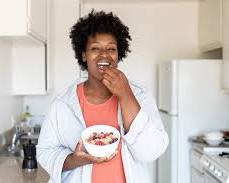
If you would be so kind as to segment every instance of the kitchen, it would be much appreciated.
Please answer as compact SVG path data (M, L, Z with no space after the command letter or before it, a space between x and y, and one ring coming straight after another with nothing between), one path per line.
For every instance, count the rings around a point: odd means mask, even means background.
M227 59L229 54L228 47L227 26L223 26L224 33L222 38L222 27L220 22L228 22L220 16L222 12L212 10L204 17L213 22L213 23L201 29L207 35L210 31L203 30L211 30L212 35L204 37L208 41L213 41L208 39L214 38L212 47L201 46L199 40L200 28L206 24L199 24L200 15L199 10L202 0L167 0L163 1L155 0L151 1L149 0L139 1L135 0L121 1L111 1L108 3L103 0L96 1L90 0L79 1L75 0L70 0L65 2L57 0L49 0L47 5L48 9L47 20L48 22L46 40L47 38L47 64L43 61L35 67L30 61L35 58L40 58L44 53L44 46L35 43L27 47L26 50L31 49L30 54L21 54L26 58L24 62L14 58L15 46L19 53L25 53L25 50L20 51L21 45L19 41L12 43L12 39L6 39L6 36L1 35L0 44L0 87L1 85L0 96L1 101L0 106L1 110L0 115L0 133L4 132L12 127L12 118L18 119L21 113L23 113L28 105L29 111L32 115L45 115L49 110L51 102L57 93L70 84L78 77L84 74L80 70L74 57L69 38L69 34L70 28L80 16L85 14L93 8L100 10L113 11L122 18L130 28L133 40L130 47L132 51L124 62L121 62L119 67L132 79L140 82L148 87L154 97L158 99L158 84L157 65L162 62L169 61L176 59ZM26 78L39 77L40 88L24 87L24 82L17 76L23 73L28 74ZM229 88L227 66L226 60L222 68L226 70L222 73L224 77L222 91L226 93L226 88ZM228 10L228 0L221 1L209 0L212 4L211 8L221 9L219 2L224 2L224 8ZM15 23L15 17L8 16L9 20L0 14L0 18L1 22L9 21ZM157 182L156 175L156 163L152 165L152 177L155 177L154 182ZM45 73L44 64L47 66L47 77L44 82ZM39 51L34 53L32 47L38 47ZM39 68L39 73L35 74L35 70ZM229 17L224 12L223 18ZM27 91L21 91L22 88L27 89ZM1 29L5 25L1 23ZM18 54L16 58L20 58ZM19 7L15 5L14 8ZM13 12L8 11L9 14ZM18 67L24 65L24 67Z

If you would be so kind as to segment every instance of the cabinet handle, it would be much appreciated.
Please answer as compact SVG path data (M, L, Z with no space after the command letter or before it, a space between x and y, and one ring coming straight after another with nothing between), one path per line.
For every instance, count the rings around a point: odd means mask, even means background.
M30 17L31 17L31 0L27 0L27 16Z

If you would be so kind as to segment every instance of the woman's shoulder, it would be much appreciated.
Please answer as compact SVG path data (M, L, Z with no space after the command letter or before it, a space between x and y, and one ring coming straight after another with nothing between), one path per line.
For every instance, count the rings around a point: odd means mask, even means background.
M57 102L72 103L70 102L75 101L76 93L77 86L81 83L85 81L85 80L81 78L77 80L72 83L67 87L62 90L62 91L57 94L53 101L54 103Z

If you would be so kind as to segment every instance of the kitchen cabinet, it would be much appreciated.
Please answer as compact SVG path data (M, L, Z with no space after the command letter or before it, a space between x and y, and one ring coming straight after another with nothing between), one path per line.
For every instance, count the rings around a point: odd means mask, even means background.
M222 76L222 86L224 90L228 93L229 93L229 1L227 0L203 0L199 1L199 45L202 52L205 52L213 50L218 48L222 48L223 52Z
M223 45L222 38L223 40L222 29L222 16L223 0L203 0L199 1L199 45L202 52L210 51L218 48L222 48L222 43Z
M18 39L22 40L23 39L31 41L36 41L45 43L46 42L46 38L47 30L46 32L47 24L47 0L16 0L18 1L12 0L4 0L6 1L1 1L0 6L0 24L1 22L0 36L3 37L13 39L14 41Z
M4 8L9 8L10 3L13 7L12 10L14 16L24 16L21 18L19 18L19 24L17 28L13 27L17 19L10 16L11 21L15 21L8 25L8 29L4 28L4 31L0 30L1 35L3 39L10 39L12 42L12 56L11 60L12 76L12 84L11 93L14 95L44 95L48 93L51 89L51 62L49 51L50 53L50 33L48 23L46 27L46 22L50 22L50 15L51 1L47 0L28 0L14 1L14 5L11 0L4 4ZM3 7L0 7L0 11L3 8ZM27 24L23 24L27 21Z
M223 36L224 36L223 43L223 68L222 66L223 74L223 87L229 94L229 2L228 0L224 0L223 3Z
M20 43L19 45L18 43L13 45L12 52L12 94L15 95L41 95L46 94L48 85L47 78L47 65L46 46L39 45L35 45L31 44L31 45Z

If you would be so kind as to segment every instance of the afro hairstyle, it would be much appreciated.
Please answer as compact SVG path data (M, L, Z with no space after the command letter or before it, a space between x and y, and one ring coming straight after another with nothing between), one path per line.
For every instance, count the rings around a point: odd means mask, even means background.
M111 34L115 38L117 42L118 52L118 60L121 61L122 59L127 57L127 53L130 52L129 45L129 41L132 41L131 37L129 33L129 28L123 24L121 20L111 12L107 13L103 11L101 11L97 12L93 9L89 14L79 19L77 23L72 26L70 33L71 44L75 54L75 57L78 61L79 66L80 64L81 70L87 70L87 63L82 60L82 53L86 51L87 41L90 36L94 36L98 33L104 33Z

